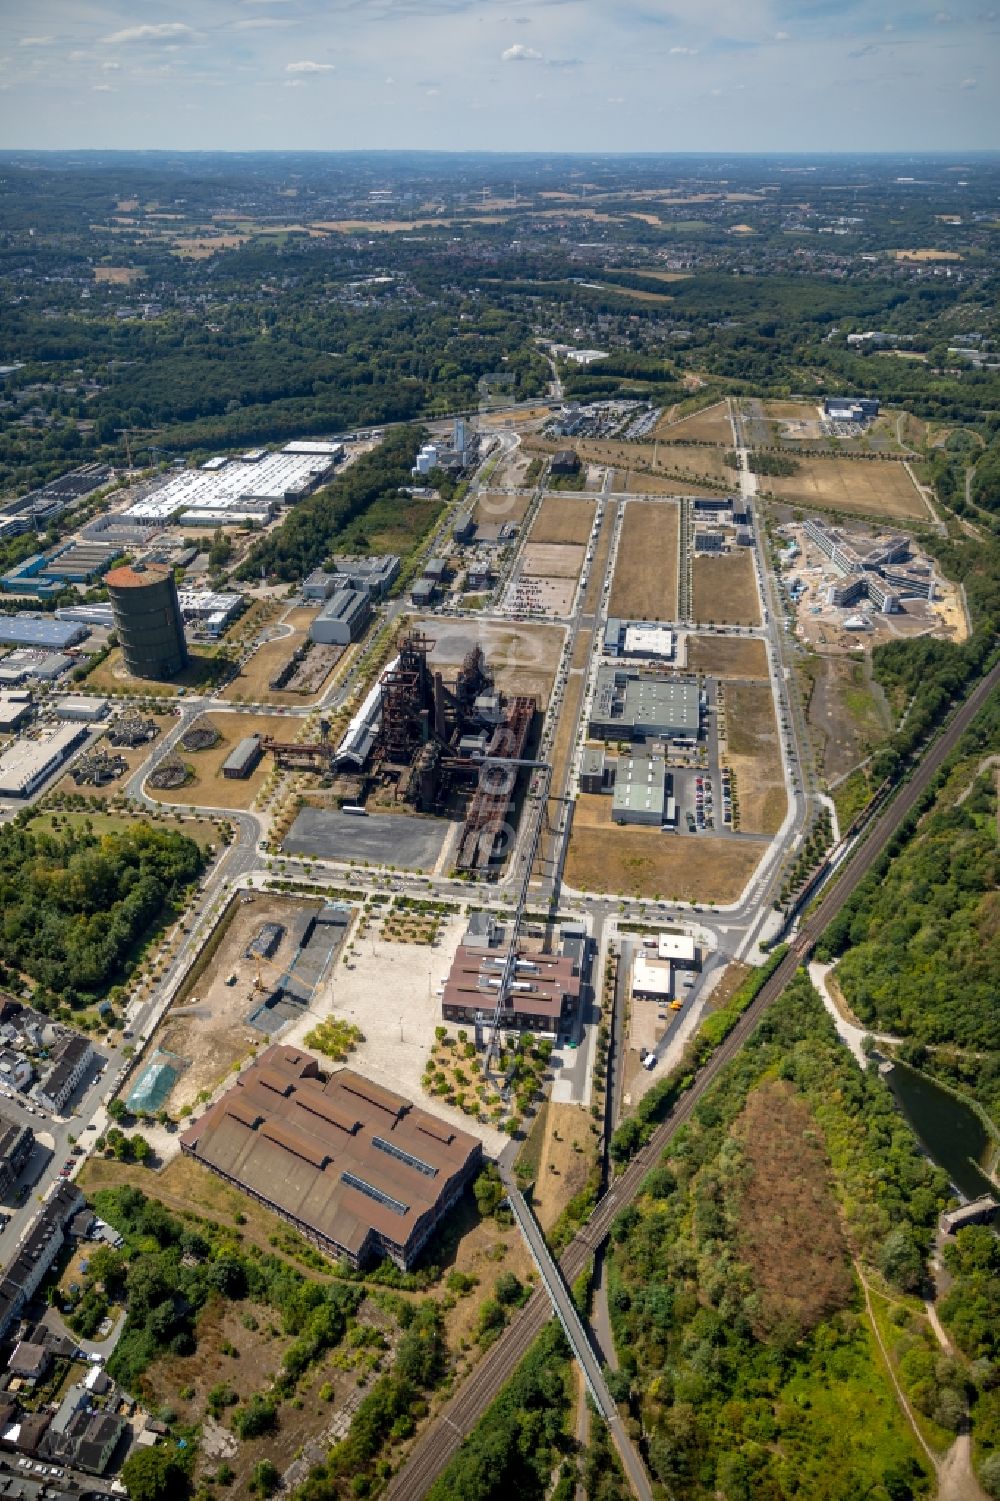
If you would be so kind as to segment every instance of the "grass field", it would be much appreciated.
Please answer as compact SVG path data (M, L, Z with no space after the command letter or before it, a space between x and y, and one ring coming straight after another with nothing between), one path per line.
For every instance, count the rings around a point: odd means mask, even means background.
M767 654L764 642L758 639L693 636L687 638L687 668L718 678L752 678L768 680Z
M89 829L99 836L121 832L137 822L148 824L153 822L148 813L114 814L91 812L61 812L57 810L45 810L30 819L32 832L65 831L69 829ZM203 848L220 845L219 829L209 819L196 817L169 824L170 829L185 834Z
M738 682L730 684L726 690L727 756L738 778L741 831L772 835L778 831L787 809L787 796L783 777L777 726L771 690L768 684Z
M697 902L729 903L737 900L767 847L766 842L697 836L680 836L649 828L616 826L611 820L611 797L583 794L577 799L566 867L566 882L572 888L604 894Z
M312 695L283 690L270 690L269 682L308 636L308 630L318 613L318 608L303 606L289 612L282 624L292 627L291 633L261 645L220 696L227 701L265 702L283 706L307 706L317 701L329 685L329 675ZM347 648L335 667L342 670L346 655L357 655L358 643Z
M405 557L429 532L441 513L444 504L439 500L400 500L394 496L376 501L338 534L331 550L337 553L363 552L372 554L392 552Z
M178 745L176 753L183 762L192 768L193 776L186 784L176 789L161 790L145 787L149 796L164 804L237 809L248 809L273 766L271 757L265 754L251 776L245 779L228 779L221 774L222 764L241 739L252 734L269 735L292 741L299 726L295 720L272 715L216 713L202 717L221 731L222 739L218 745L204 751L188 752Z
M657 426L655 435L660 441L670 443L677 442L714 443L728 448L732 446L733 438L727 403L722 401L672 423L664 417Z
M669 502L630 502L626 504L609 603L609 614L632 619L668 620L676 617L679 528L679 512L677 506Z
M694 619L700 623L747 625L760 625L760 611L751 549L739 548L727 554L696 556L692 567Z
M671 496L717 496L720 490L676 477L666 477L658 474L654 475L642 471L632 470L627 471L619 470L615 474L614 486L615 490L632 494Z
M596 502L584 499L559 496L549 494L543 499L529 533L529 540L531 544L545 543L558 544L563 543L586 544L592 530L596 508Z
M928 509L903 464L898 462L800 458L797 472L789 476L761 476L761 489L791 503L805 507L815 506L882 517L919 520L928 520Z
M226 658L207 655L196 647L189 645L189 663L185 670L169 681L160 682L134 678L124 670L121 648L117 647L87 675L86 693L130 694L145 697L175 697L179 689L205 691L214 686L229 669L230 664Z

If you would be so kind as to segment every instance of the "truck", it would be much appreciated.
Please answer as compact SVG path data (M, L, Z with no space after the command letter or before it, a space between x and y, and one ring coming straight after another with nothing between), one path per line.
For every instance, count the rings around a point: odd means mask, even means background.
M342 813L355 816L369 816L366 808L359 805L354 805L344 804L341 809Z

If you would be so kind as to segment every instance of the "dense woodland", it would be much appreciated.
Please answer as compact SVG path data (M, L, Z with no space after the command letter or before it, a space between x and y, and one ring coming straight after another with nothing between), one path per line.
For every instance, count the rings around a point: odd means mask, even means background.
M182 833L137 821L122 831L99 835L81 827L50 833L35 832L19 818L0 828L0 958L9 984L19 973L29 976L39 985L34 1000L43 1007L84 1005L126 977L138 952L179 909L186 889L204 868L205 854L195 842Z
M906 1497L928 1490L926 1467L879 1361L853 1262L878 1284L909 1291L921 1285L933 1224L947 1194L946 1179L925 1160L878 1076L863 1075L836 1037L817 997L803 976L771 1010L737 1060L727 1068L649 1178L638 1204L622 1212L614 1230L610 1303L622 1369L618 1392L642 1418L653 1474L677 1495L739 1501L807 1495L811 1498ZM963 1413L969 1372L932 1362L930 1384L916 1394L932 1421L953 1432Z

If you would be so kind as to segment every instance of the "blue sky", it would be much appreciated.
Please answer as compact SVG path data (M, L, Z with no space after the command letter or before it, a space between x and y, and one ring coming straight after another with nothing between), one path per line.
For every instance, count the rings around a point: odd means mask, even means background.
M0 148L321 149L398 148L621 151L970 150L1000 147L1000 6L957 0L922 6L889 0L632 0L130 0L5 0L0 38Z

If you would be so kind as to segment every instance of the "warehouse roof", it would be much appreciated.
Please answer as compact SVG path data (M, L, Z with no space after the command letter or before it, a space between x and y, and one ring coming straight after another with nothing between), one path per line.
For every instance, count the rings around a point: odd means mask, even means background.
M74 645L86 638L89 633L86 626L77 621L60 620L34 612L23 611L11 616L0 614L0 643L11 645L25 645L61 649Z
M356 1257L362 1256L375 1237L382 1237L405 1252L418 1236L427 1215L435 1213L457 1176L463 1174L481 1151L478 1140L349 1069L342 1069L323 1082L315 1058L296 1049L279 1045L269 1048L181 1140L185 1150Z

